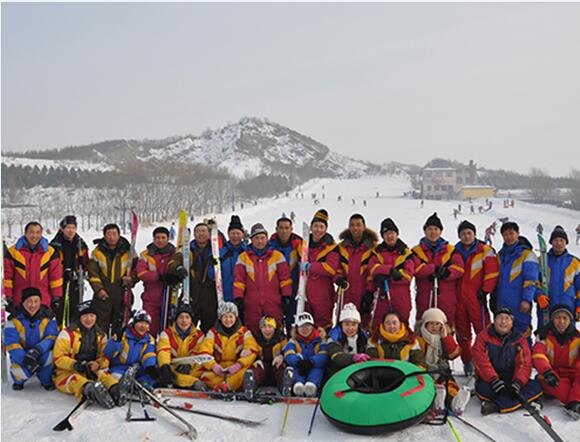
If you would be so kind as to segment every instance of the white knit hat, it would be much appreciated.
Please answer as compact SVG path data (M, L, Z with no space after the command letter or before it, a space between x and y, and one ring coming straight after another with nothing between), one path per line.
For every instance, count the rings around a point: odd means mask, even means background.
M299 327L303 325L308 324L314 325L314 320L311 314L307 312L304 312L297 316L296 321L296 326Z
M345 305L341 311L339 318L339 323L347 320L359 323L361 322L361 316L356 307L354 303L349 303Z
M423 323L432 322L439 322L443 324L447 323L447 318L444 312L441 310L437 308L430 308L423 313L422 317L422 321Z
M220 318L224 315L228 313L232 313L237 317L239 316L238 309L235 303L231 302L224 302L219 305L218 310L218 318Z

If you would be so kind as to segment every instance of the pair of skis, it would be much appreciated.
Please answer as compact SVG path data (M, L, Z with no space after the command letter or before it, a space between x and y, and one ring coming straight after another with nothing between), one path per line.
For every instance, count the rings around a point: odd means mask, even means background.
M547 249L547 245L545 239L543 235L543 228L542 224L538 224L536 231L539 245L540 255L540 270L542 290L545 296L549 297L549 277L548 270ZM546 325L549 321L549 306L545 309L539 309L541 312L541 317L538 317L542 324L538 324L538 328Z
M137 255L135 250L136 240L139 222L137 214L132 210L131 236L129 258L129 264L125 276L132 276L134 268L134 262ZM127 284L125 288L123 299L123 318L122 322L125 327L128 323L130 318L133 299L132 289L131 284Z

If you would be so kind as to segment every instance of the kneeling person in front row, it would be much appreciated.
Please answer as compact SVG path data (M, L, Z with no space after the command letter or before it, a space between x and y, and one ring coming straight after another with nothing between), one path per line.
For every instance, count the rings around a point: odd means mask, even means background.
M108 369L109 361L104 354L104 349L107 341L105 333L98 328L96 310L90 300L77 305L77 320L58 334L54 348L54 360L56 367L55 379L56 388L60 391L67 394L73 394L78 398L84 397L106 408L112 408L115 404L119 406L123 405L130 385L125 379L120 386L118 380L111 375Z
M13 379L13 390L22 390L25 382L36 375L46 390L54 390L52 379L52 352L57 332L57 326L52 313L49 309L41 304L41 292L38 288L29 287L22 290L22 300L20 305L8 319L4 333L6 348L10 356L10 374Z

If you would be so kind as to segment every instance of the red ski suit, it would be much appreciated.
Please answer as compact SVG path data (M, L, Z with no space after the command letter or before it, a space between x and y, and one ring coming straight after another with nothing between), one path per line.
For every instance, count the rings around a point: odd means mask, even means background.
M433 249L428 240L424 238L412 249L415 254L416 302L416 320L420 320L425 310L431 307L438 307L446 314L449 326L454 330L456 308L458 293L456 280L463 276L464 270L463 258L456 252L454 246L441 238ZM434 283L430 278L437 268L446 267L450 273L447 278L438 280L439 288L439 297L434 292Z
M331 327L333 322L332 313L336 299L336 295L333 284L335 278L338 274L339 264L339 256L337 246L331 235L327 233L323 237L317 244L313 243L311 237L308 256L308 260L310 264L306 286L307 302L305 306L305 310L312 314L315 322L316 327L320 327L327 329Z
M234 269L234 299L244 299L244 323L253 333L257 335L259 320L264 315L271 315L280 323L282 323L282 296L290 297L292 293L292 282L288 265L282 253L268 246L260 256L252 246L240 255Z
M384 242L377 246L369 262L369 275L367 287L368 292L376 290L377 286L373 278L378 275L384 275L388 276L388 283L390 294L390 301L385 297L379 297L375 313L375 319L372 332L377 330L385 313L392 309L398 313L403 321L408 325L412 306L411 300L410 285L414 275L415 269L415 263L412 252L399 238L393 248L389 248ZM399 270L402 278L398 280L393 279L392 272L395 268Z
M368 274L368 265L373 251L378 241L378 237L376 233L367 228L363 234L362 240L356 248L350 231L346 230L341 233L339 237L342 240L338 248L340 256L341 274L347 279L349 286L345 293L345 298L343 304L352 303L360 310L360 305L362 297L366 291L366 287ZM367 323L369 319L370 315L362 315L362 323Z
M499 270L499 263L493 248L476 239L476 243L469 252L463 253L463 244L457 243L456 250L463 256L465 263L463 277L457 280L458 288L458 295L455 322L458 340L462 350L461 357L464 363L472 361L471 347L472 343L472 334L471 330L472 324L476 335L490 323L490 316L486 304L482 304L477 297L479 290L489 294L494 291L498 280ZM485 314L485 324L483 324L483 318Z
M574 327L572 323L564 336L560 335L548 324L540 333L539 340L534 344L532 359L534 366L540 375L539 380L542 387L545 393L558 399L565 405L572 402L580 402L580 333ZM545 382L543 375L550 369L554 371L560 379L559 386L553 387ZM561 338L559 343L558 335Z
M136 267L137 277L144 283L144 290L142 295L143 307L152 318L150 333L155 337L159 332L164 282L159 279L160 275L165 274L167 270L168 263L175 252L175 248L172 244L168 244L164 249L160 249L150 243L141 254Z
M49 245L47 239L43 237L32 251L23 235L15 245L9 248L4 259L5 270L4 283L6 298L12 298L15 307L20 305L23 289L30 287L38 288L41 293L41 303L50 308L52 299L62 297L63 293L63 269L57 251Z

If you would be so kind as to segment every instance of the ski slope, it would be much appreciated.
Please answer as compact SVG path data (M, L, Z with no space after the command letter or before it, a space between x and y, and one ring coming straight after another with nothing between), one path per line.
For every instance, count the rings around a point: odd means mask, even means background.
M291 192L285 197L260 200L256 206L247 206L238 212L247 231L254 222L262 222L271 234L278 216L295 211L297 226L304 220L309 223L316 209L325 208L329 213L329 231L335 238L347 226L349 216L357 211L366 217L368 227L378 231L381 219L392 217L400 228L400 237L411 247L422 237L422 226L428 216L436 210L444 225L443 237L453 243L457 241L456 227L462 219L468 219L476 225L480 239L488 225L499 218L508 217L520 225L521 233L537 246L535 229L538 222L543 223L547 237L555 225L560 223L566 230L571 240L569 250L576 255L580 255L580 247L574 244L574 229L580 221L580 212L548 206L534 205L516 201L515 208L503 209L501 199L493 199L494 209L483 214L466 215L469 205L462 201L463 212L456 221L451 213L459 201L426 201L420 209L420 201L402 198L403 193L410 190L410 184L404 176L394 177L372 177L354 180L315 179ZM75 428L72 432L56 433L50 429L75 405L74 397L55 392L46 393L35 379L26 384L22 392L13 392L8 384L1 384L1 439L8 441L74 441L101 442L105 440L130 442L137 441L182 441L187 439L176 434L184 428L179 422L162 411L148 407L150 414L157 418L157 422L125 422L126 408L105 410L93 406L86 409L73 424ZM269 418L263 426L253 428L186 413L181 415L197 427L199 440L240 441L273 440L305 440L313 409L312 405L291 405L285 435L280 434L285 408L284 404L260 405L240 402L228 403L212 400L191 400L198 408L253 419ZM464 417L499 441L547 441L551 440L534 420L520 411L505 415L481 416L479 412L480 402L474 396L468 404ZM357 436L344 433L334 427L318 412L310 439L324 441L344 440L441 441L455 440L449 426L434 426L420 425L382 437ZM555 400L546 398L544 411L550 418L557 432L567 441L574 441L580 425L569 418ZM463 441L485 441L485 439L457 420L452 421ZM152 227L140 229L137 242L139 253L151 240ZM231 213L217 214L220 227L225 233ZM80 232L88 243L100 236L100 231ZM502 244L499 230L494 239L496 249ZM320 204L314 204L311 196L315 192ZM139 415L141 411L138 405L133 408L134 415ZM455 369L461 372L461 362L455 362ZM134 291L138 294L142 289L139 284ZM484 202L473 201L476 208ZM182 399L171 399L176 403ZM336 200L340 194L342 201Z

